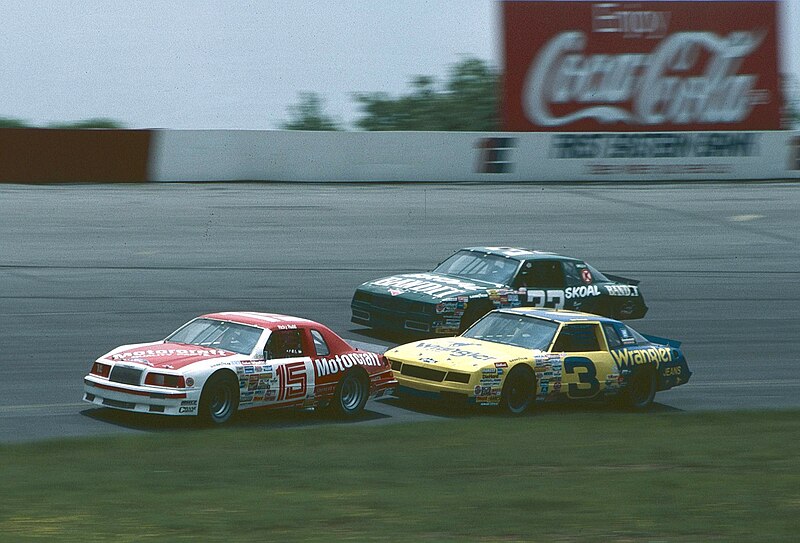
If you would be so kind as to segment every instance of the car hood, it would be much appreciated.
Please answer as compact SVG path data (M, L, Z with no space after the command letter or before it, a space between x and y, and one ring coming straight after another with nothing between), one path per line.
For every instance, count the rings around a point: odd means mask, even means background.
M536 354L542 354L539 351L481 340L459 337L428 339L402 345L389 350L385 354L389 359L428 366L434 368L472 372L487 366L506 367L509 362L533 359Z
M150 343L122 346L106 354L101 358L111 362L131 362L145 365L156 368L178 370L195 363L209 361L222 358L228 359L233 358L247 358L246 356L224 350L177 343L154 342Z
M360 290L373 293L386 294L411 299L417 301L438 302L444 299L460 296L466 296L483 293L490 289L505 288L500 284L477 280L467 280L448 275L430 272L394 275L366 282L359 287Z

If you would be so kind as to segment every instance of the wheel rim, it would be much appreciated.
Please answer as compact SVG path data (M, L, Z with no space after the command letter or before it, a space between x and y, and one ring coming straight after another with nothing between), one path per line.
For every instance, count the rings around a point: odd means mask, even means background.
M640 406L646 404L650 398L651 388L651 380L649 374L643 373L639 373L632 381L630 387L630 396L634 406Z
M217 420L226 418L231 411L233 402L230 388L221 384L214 387L212 390L211 400L209 404L211 416Z
M347 377L341 384L341 405L344 410L349 411L357 409L361 403L364 397L364 391L361 382L356 377Z
M530 404L530 387L527 379L522 375L517 375L509 382L507 403L508 409L513 412L521 412Z

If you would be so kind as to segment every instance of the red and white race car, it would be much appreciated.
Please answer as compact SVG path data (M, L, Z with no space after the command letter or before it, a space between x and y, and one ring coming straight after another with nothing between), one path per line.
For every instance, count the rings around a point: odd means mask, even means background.
M382 355L355 349L328 328L314 321L284 315L247 312L225 312L203 315L189 322L162 341L122 346L98 358L84 379L84 400L95 405L136 412L197 416L207 422L220 424L228 421L240 408L329 407L343 416L350 417L362 411L368 398L390 393L397 383L386 360Z

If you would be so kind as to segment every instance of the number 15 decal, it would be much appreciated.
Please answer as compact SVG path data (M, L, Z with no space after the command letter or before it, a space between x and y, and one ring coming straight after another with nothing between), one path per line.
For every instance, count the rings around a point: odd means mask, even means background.
M564 299L565 301L564 291L559 289L553 290L527 290L527 301L529 305L536 307L549 307L557 309L564 309Z
M585 357L568 357L564 359L564 369L566 373L572 374L577 373L579 383L569 383L568 392L569 397L576 398L586 398L594 396L600 391L600 385L597 376L597 371L593 361ZM585 371L575 372L579 368Z

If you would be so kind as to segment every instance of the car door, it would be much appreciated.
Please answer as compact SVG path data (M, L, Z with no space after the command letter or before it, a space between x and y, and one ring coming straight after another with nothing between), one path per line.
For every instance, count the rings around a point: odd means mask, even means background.
M564 308L565 300L564 290L565 284L563 269L559 260L544 260L538 259L525 262L521 267L514 282L513 287L519 290L525 289L525 293L521 300L522 305L536 307L547 307L559 309Z
M570 398L577 399L592 398L597 396L605 390L607 380L613 378L614 361L608 349L599 323L565 323L561 328L550 350L553 353L563 353L561 391Z
M266 343L264 350L264 367L269 368L271 376L269 392L264 395L264 402L269 405L278 406L285 406L302 404L313 401L315 388L315 377L311 356L311 350L305 329L294 325L272 331Z

